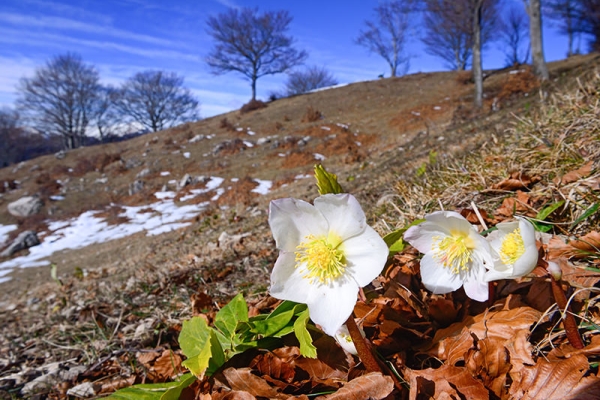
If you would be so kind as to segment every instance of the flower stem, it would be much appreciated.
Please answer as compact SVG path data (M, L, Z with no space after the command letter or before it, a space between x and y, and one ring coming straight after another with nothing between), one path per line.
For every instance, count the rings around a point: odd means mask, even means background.
M566 296L559 282L551 274L550 277L552 290L555 300L560 310L564 317L563 319L563 323L569 343L576 349L582 349L585 347L578 330L577 324L568 306Z
M356 348L359 357L365 366L368 372L376 372L383 373L373 354L369 345L366 340L362 335L357 325L352 313L346 322L346 326L354 344Z

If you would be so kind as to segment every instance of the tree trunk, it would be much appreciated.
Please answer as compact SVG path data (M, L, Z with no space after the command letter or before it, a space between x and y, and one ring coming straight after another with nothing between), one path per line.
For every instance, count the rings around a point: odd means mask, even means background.
M256 98L256 82L257 78L255 77L253 77L251 82L252 94L252 100L255 100Z
M472 54L473 60L472 65L473 77L475 84L474 104L476 108L481 108L483 101L483 75L482 68L481 45L481 25L482 7L483 0L477 0L474 7L473 24L473 43Z
M525 2L530 21L530 34L531 52L534 72L539 79L546 80L549 78L549 74L545 60L543 49L542 30L541 7L540 0L524 0Z

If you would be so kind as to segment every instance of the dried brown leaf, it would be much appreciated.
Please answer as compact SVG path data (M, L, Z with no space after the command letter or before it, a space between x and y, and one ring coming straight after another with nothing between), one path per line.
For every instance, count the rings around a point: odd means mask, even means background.
M583 355L576 355L567 359L556 361L548 361L542 358L533 366L524 368L519 372L510 372L513 383L509 389L509 396L523 400L536 399L600 399L600 378L593 376L585 376L589 369L588 359Z
M479 380L475 379L465 367L457 367L446 364L437 369L413 370L407 367L404 371L404 378L409 381L410 386L409 399L412 400L433 398L431 399L456 399L460 398L473 399L486 399L490 398L490 393Z
M593 164L593 160L576 170L567 173L561 177L556 177L553 182L558 185L565 185L576 181L582 178L590 175L592 170Z
M531 176L525 173L519 172L513 172L510 177L503 180L492 186L492 189L499 190L513 191L527 189L531 188L534 184L541 181L541 177L537 175Z
M482 340L478 340L476 344L477 348L469 350L465 357L466 362L465 365L474 377L479 377L483 382L485 386L493 391L499 397L504 394L507 375L512 366L510 361L509 350L500 341L487 338Z
M166 380L171 377L175 375L181 368L182 357L179 354L175 353L171 350L165 350L160 357L155 360L153 369L156 374L158 379L162 381Z
M287 395L280 393L263 379L253 374L251 368L228 368L223 371L223 374L226 378L232 390L236 391L247 392L254 396L278 399L284 399L288 397Z
M375 399L382 399L387 397L394 389L394 384L392 378L388 376L384 376L380 373L373 372L363 375L348 382L335 393L322 397L322 399L333 400L352 400Z

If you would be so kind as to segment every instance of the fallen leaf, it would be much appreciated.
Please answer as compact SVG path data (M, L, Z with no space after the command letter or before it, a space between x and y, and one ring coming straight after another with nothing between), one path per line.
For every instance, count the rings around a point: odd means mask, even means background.
M521 191L516 191L516 197L508 197L504 199L500 207L495 212L496 217L500 220L511 218L516 214L534 217L538 214L533 207L533 200L529 194Z
M373 372L353 379L345 384L344 386L334 393L323 397L323 399L332 400L347 400L382 399L387 397L394 390L394 384L392 378L388 376L383 376L381 373Z
M510 177L505 179L500 182L496 184L492 185L492 189L498 190L502 190L513 191L527 189L531 188L534 184L541 181L541 177L537 175L531 176L525 173L516 171L516 172L511 173Z
M413 370L405 367L404 374L405 379L409 381L410 388L409 397L410 400L424 399L486 399L490 398L490 393L481 382L475 379L466 368L446 364L437 369Z
M513 382L509 389L509 397L523 400L544 399L600 399L600 379L596 376L585 376L589 369L588 359L583 355L576 355L570 358L558 361L547 361L541 357L534 366L523 368L520 372L510 373Z
M594 162L590 160L588 163L576 170L567 173L561 177L557 177L553 180L555 184L560 185L566 185L570 183L575 182L581 178L589 176L591 173Z
M226 378L232 390L250 393L252 396L263 397L278 399L286 399L288 396L280 392L271 386L263 379L253 374L251 368L228 368L223 371L223 374Z

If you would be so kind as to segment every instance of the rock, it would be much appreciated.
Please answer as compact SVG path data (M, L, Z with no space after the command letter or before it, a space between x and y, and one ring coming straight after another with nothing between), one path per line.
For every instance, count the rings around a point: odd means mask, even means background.
M44 203L36 196L25 196L11 203L9 203L7 207L10 214L17 217L27 217L39 213Z
M85 382L71 388L67 390L67 395L76 397L81 398L87 398L91 397L96 396L96 392L94 386L92 382Z
M55 153L55 157L60 160L64 159L66 155L66 152L63 150L58 151L60 152Z
M206 137L204 135L200 134L199 134L195 136L188 141L190 143L194 143L202 140Z
M20 233L6 249L0 253L0 257L7 257L12 255L18 251L32 247L40 244L39 238L37 236L36 232L32 231L25 231Z
M137 179L134 182L129 185L129 195L133 195L143 190L144 186L144 181Z
M223 249L228 248L232 248L236 247L241 244L244 238L250 235L249 233L244 234L230 235L223 231L220 235L218 239L218 247Z
M146 168L142 170L136 175L136 178L142 178L150 174L150 172L151 172L149 168Z

